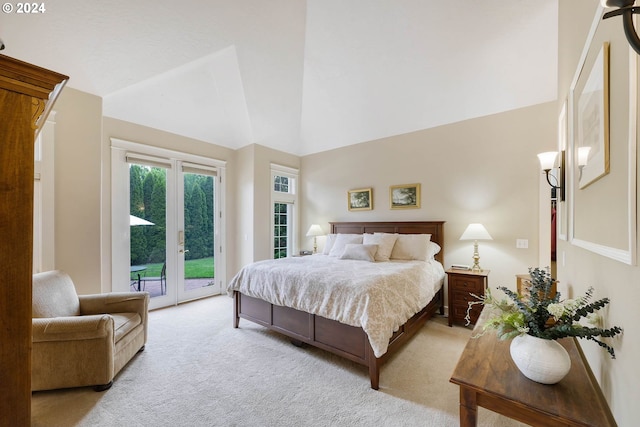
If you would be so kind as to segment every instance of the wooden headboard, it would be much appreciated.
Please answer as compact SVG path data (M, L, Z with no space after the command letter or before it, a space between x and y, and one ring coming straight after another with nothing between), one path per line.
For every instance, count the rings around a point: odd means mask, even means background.
M410 221L408 222L330 222L332 234L359 234L379 232L405 234L431 234L431 240L439 245L443 249L434 257L440 262L444 264L444 225L445 221Z

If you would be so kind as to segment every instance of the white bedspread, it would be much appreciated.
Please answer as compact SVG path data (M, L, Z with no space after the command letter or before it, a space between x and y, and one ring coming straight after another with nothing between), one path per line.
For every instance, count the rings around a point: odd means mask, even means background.
M386 353L390 338L396 330L430 301L443 284L444 270L438 261L405 261L371 262L340 259L319 254L310 256L261 261L245 266L228 284L227 291L231 296L236 289L246 295L258 298L277 305L290 307L363 329L368 336L375 356L379 357Z

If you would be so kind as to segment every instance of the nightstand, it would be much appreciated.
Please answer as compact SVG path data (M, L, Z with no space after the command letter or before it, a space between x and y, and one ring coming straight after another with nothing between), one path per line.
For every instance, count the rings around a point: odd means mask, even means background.
M446 272L448 279L448 322L450 327L454 323L467 324L465 319L468 307L468 302L478 300L470 294L484 296L484 291L488 284L488 277L490 270L475 271L469 270L448 269ZM472 307L470 314L471 324L475 324L482 309L482 304L477 304Z

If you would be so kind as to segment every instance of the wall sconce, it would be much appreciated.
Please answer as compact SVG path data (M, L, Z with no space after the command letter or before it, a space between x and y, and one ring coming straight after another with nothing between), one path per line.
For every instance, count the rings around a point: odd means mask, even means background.
M640 8L634 6L635 0L601 0L602 7L609 8L616 7L619 9L608 12L603 15L603 20L615 16L622 15L623 25L626 38L633 49L640 55L640 41L633 23L633 14L637 14L640 13Z
M591 147L579 147L578 152L578 160L579 176L579 180L581 179L582 175L583 168L588 164L589 153L591 149Z
M476 271L480 272L482 269L479 264L479 260L480 258L478 250L478 240L493 240L489 233L483 225L478 223L472 223L467 227L460 238L460 240L474 240L474 252L473 257L474 263L471 271Z
M322 229L319 225L315 224L314 224L312 225L311 225L306 234L307 238L312 236L314 240L313 253L317 253L317 236L325 235Z
M561 154L558 178L555 186L550 179L550 172L554 167L556 158L558 153L556 152L547 152L538 154L542 170L546 175L546 180L553 189L559 190L560 194L560 200L565 202L565 181L564 177L565 165L565 152L564 150L559 153Z

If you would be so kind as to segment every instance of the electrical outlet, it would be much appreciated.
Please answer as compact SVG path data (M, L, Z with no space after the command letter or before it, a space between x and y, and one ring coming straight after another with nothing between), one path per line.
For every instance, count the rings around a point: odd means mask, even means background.
M517 239L516 242L516 248L527 249L528 247L528 239Z

